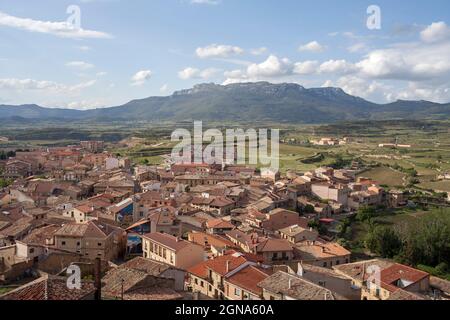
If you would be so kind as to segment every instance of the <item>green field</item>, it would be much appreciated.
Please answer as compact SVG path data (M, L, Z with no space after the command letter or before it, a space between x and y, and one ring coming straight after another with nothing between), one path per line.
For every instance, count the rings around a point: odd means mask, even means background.
M434 181L436 182L429 181L421 182L418 186L421 188L425 189L434 190L438 192L450 192L450 181L448 180L444 181Z
M373 168L360 174L359 177L364 177L369 178L378 182L379 184L384 185L391 187L402 187L404 182L406 175L402 173L387 167L382 166L380 167Z

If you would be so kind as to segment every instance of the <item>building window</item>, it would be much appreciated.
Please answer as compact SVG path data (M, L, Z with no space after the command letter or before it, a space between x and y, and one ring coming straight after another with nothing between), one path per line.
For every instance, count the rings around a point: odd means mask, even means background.
M102 243L98 243L98 246L102 246Z
M195 277L194 282L197 286L198 284L198 279L196 278Z
M33 254L35 250L33 249L35 248L31 248L29 251L30 254Z
M241 290L239 288L235 288L235 293L234 291L235 296L241 296Z
M327 267L327 262L324 262L323 265L323 267Z
M61 243L62 246L65 246L66 244L65 240L64 242L63 240Z

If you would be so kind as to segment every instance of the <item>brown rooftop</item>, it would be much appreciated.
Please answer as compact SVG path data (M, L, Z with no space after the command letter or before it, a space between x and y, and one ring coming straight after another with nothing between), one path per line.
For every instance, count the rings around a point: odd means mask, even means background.
M150 240L159 244L176 252L181 250L190 245L192 244L189 242L178 238L171 235L160 233L151 233L141 236L145 239L146 239Z

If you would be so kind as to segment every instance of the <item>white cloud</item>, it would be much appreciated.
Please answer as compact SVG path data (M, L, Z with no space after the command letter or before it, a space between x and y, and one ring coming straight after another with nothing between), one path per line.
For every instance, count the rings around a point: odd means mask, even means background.
M183 80L198 79L206 79L210 78L216 74L219 70L215 68L209 68L202 70L201 70L197 68L188 67L178 72L178 77Z
M98 100L92 99L94 100L89 100L73 101L65 105L68 109L85 110L86 110L105 107L105 105L108 105L106 101L102 99Z
M275 79L293 75L295 71L294 70L301 72L301 66L292 64L288 58L280 58L274 55L270 55L266 60L259 64L255 63L251 64L244 70L239 69L225 72L224 75L226 79L223 84L237 83L242 82L252 82L264 80L268 80L272 81ZM308 67L309 61L303 66L304 70Z
M319 62L317 61L303 61L305 62L301 62L295 63L294 69L294 73L296 74L303 75L313 74L316 72L319 65Z
M230 56L242 54L244 50L237 46L223 45L212 44L205 47L201 47L196 49L196 53L198 57L203 58L214 58L216 57L225 58Z
M444 103L448 103L450 100L450 83L446 83L438 85L432 83L414 82L409 82L407 86L400 90L393 90L389 97L391 101L400 99L405 100L431 100L437 102Z
M85 82L69 87L69 91L78 91L86 88L91 87L96 84L96 80L91 80L86 82Z
M160 89L160 92L163 93L167 93L167 92L169 88L168 84L164 84Z
M96 74L97 77L102 77L107 75L107 72L99 72L97 73Z
M202 5L200 4L212 5L216 5L221 3L221 0L190 0L190 3L193 4L198 4Z
M321 73L346 74L351 73L356 71L356 68L354 64L350 63L345 60L329 60L327 61L322 63L320 66L318 71Z
M431 79L437 77L447 77L450 70L450 42L445 43L429 44L422 43L403 45L391 48L372 51L363 60L356 64L363 74L369 77L375 78L405 80L410 81Z
M360 42L352 45L347 48L348 51L352 53L355 53L367 50L367 45L364 43Z
M94 65L83 61L72 61L67 63L66 62L66 66L74 68L81 70L86 70L94 68Z
M105 39L112 38L112 36L106 33L98 31L88 30L80 28L76 28L72 25L66 22L60 22L42 21L25 18L21 18L9 15L0 11L0 26L5 26L27 31L54 35L59 37L81 39L87 38L96 39Z
M289 59L285 58L281 59L274 55L270 55L267 60L259 64L253 64L247 67L247 73L250 78L269 77L277 77L285 75L292 73L293 66Z
M267 52L268 49L265 47L261 47L259 48L253 49L249 52L253 55L261 55Z
M449 82L438 85L427 82L413 82L415 81L406 82L397 80L393 81L383 81L365 78L358 75L347 75L337 79L336 81L328 80L323 84L323 87L339 87L349 94L361 97L373 102L383 103L392 102L398 100L426 100L444 103L450 102L450 84Z
M28 79L4 78L6 79L0 79L0 89L5 89L19 91L40 91L58 93L65 93L78 91L95 85L96 81L92 80L75 85L71 86L54 82L52 81Z
M335 84L335 86L342 88L345 92L351 95L362 97L368 99L379 101L386 100L386 95L390 89L388 86L384 85L380 82L361 78L357 76L352 75L348 76L349 75L339 78Z
M195 77L199 74L200 70L196 68L188 67L178 72L178 77L183 80L186 80L191 79Z
M140 86L144 85L147 80L151 78L152 74L152 71L150 70L140 70L142 71L138 71L131 79L132 83L130 84L133 86Z
M223 83L223 85L228 85L228 84L244 82L250 81L250 80L247 75L246 72L243 71L238 69L239 70L235 70L229 71L224 72L225 80Z
M421 39L425 42L429 43L436 42L448 39L450 39L450 28L446 23L441 21L442 22L437 22L433 23L424 29L421 33Z
M301 45L298 50L300 51L319 52L323 52L326 48L318 42L317 41L313 41L303 45Z

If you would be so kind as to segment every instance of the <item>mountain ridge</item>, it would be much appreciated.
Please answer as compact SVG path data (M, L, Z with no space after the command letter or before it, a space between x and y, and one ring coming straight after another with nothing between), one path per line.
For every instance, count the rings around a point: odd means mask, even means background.
M189 89L179 90L168 96L157 96L133 100L119 106L86 110L78 110L58 108L47 108L32 104L16 106L0 105L0 118L10 120L15 118L41 120L61 119L65 120L108 121L114 120L149 121L184 121L188 120L221 121L273 121L307 123L328 123L342 121L366 120L407 119L450 119L450 104L442 104L426 101L411 101L399 100L395 102L384 104L379 104L348 94L340 88L313 88L307 89L301 85L292 83L272 84L268 82L255 82L224 85L209 83L198 84Z

